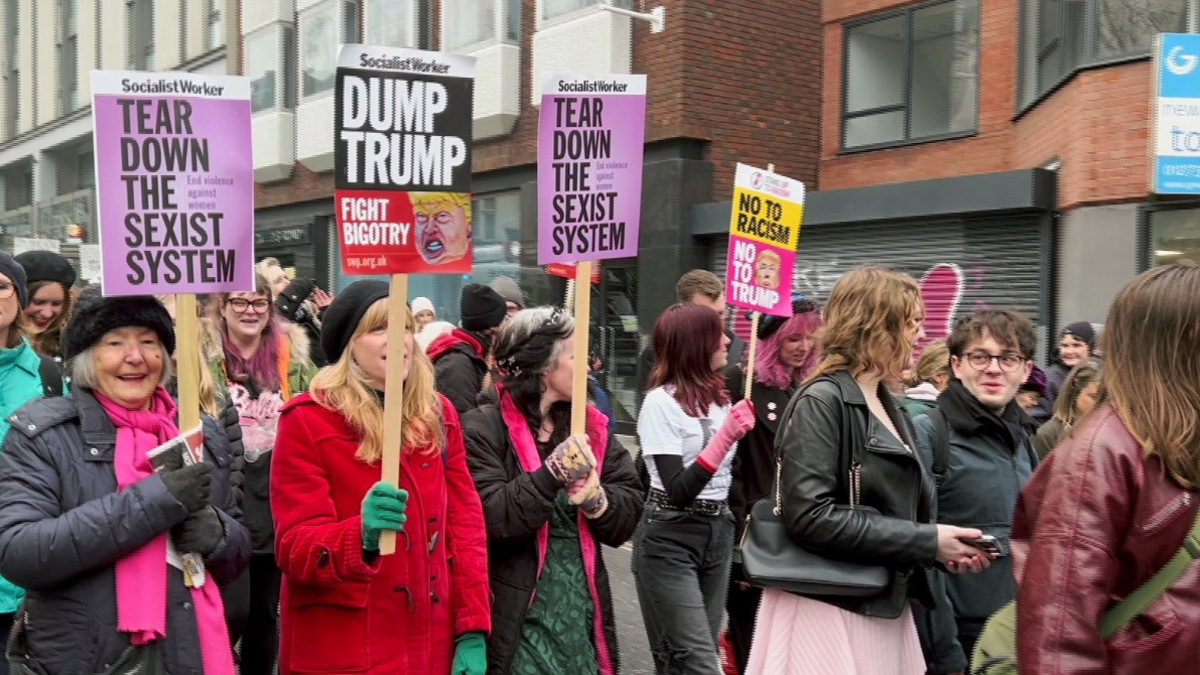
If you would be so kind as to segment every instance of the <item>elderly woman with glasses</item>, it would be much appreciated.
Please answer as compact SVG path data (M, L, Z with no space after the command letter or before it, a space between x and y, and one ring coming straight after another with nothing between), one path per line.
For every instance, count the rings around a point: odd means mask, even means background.
M158 472L151 467L150 450L179 436L176 405L162 385L170 376L175 336L168 313L156 299L146 296L104 298L96 285L81 293L62 344L74 380L70 397L40 398L11 414L0 467L0 573L28 592L8 648L12 672L27 675L72 675L82 673L195 673L235 675L219 587L237 577L249 562L250 536L240 521L231 473L235 458L221 426L210 417L203 416L204 461L186 467L181 453L168 451ZM200 555L206 572L202 584L186 585L178 553Z
M277 625L280 578L273 551L275 533L269 502L271 452L282 407L290 398L307 390L316 370L309 357L309 343L303 328L281 320L273 304L270 284L261 274L257 274L254 292L227 293L222 296L217 322L223 346L223 358L210 363L215 381L225 384L240 417L245 451L245 518L252 537L253 555L249 571L250 607L240 653L242 671L249 673L271 673L278 650Z

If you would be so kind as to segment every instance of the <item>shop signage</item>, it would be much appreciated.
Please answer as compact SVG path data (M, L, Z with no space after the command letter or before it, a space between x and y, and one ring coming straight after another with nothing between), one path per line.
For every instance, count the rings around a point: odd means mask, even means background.
M729 304L767 314L791 316L791 284L795 253L801 227L805 189L802 182L761 169L739 163L736 170L728 251L726 299Z
M597 76L549 75L544 82L539 122L538 151L538 264L631 257L637 255L640 218L646 106L646 77L642 75L615 75Z
M571 280L576 278L576 265L573 263L552 263L546 266L546 271L549 275ZM600 266L598 263L592 266L591 275L591 282L594 284L599 283Z
M309 238L310 228L306 226L295 227L255 231L255 241L256 245L289 244L305 244L309 243Z
M469 273L472 265L471 161L474 61L473 57L415 50L344 44L340 53L335 96L335 215L340 241L342 270L344 274L419 273Z
M250 124L250 80L244 77L173 72L153 73L93 71L92 80L97 191L103 283L105 295L251 291L254 286L254 190Z
M1156 86L1152 101L1152 145L1154 156L1151 165L1151 191L1160 194L1200 194L1200 34L1160 34L1156 41L1154 64Z

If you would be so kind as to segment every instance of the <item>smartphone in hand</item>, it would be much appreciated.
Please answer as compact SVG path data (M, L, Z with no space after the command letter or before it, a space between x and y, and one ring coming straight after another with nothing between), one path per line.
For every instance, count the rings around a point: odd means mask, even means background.
M962 539L963 542L976 548L994 557L1001 557L1005 554L1001 550L998 540L994 536L986 534L978 538L970 539Z

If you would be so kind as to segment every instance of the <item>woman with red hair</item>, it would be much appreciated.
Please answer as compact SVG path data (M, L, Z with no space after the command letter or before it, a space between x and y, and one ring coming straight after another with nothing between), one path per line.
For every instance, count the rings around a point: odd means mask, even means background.
M758 344L753 372L753 383L750 395L756 414L756 425L739 444L741 448L732 463L732 482L729 499L738 529L738 541L751 505L772 493L775 471L775 438L779 422L788 403L817 362L816 333L821 325L821 305L797 295L792 302L792 316L763 316L757 329ZM749 657L755 623L762 592L746 583L740 563L734 562L725 605L729 616L728 633L738 673L744 673ZM745 397L745 364L730 364L724 371L730 399L736 403Z
M716 644L730 568L735 527L727 499L732 480L731 467L737 441L755 426L753 405L747 400L731 406L720 369L726 366L729 340L724 334L720 315L707 306L679 303L668 308L655 324L652 340L655 365L637 426L651 484L644 517L634 536L633 573L657 672L719 675Z

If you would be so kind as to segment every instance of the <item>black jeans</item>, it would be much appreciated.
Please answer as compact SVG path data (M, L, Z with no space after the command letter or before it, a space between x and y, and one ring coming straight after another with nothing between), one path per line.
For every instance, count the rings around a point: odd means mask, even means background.
M728 617L728 627L729 639L738 673L744 673L747 666L752 645L757 614L762 596L762 589L746 585L741 563L733 565L725 605Z
M717 635L720 627L730 568L735 527L731 515L705 516L647 504L645 514L633 538L634 551L631 564L657 675L722 675L717 655Z
M280 594L281 573L272 554L256 554L251 557L250 568L250 592L249 613L242 636L240 672L244 675L272 675L278 655L278 613Z

